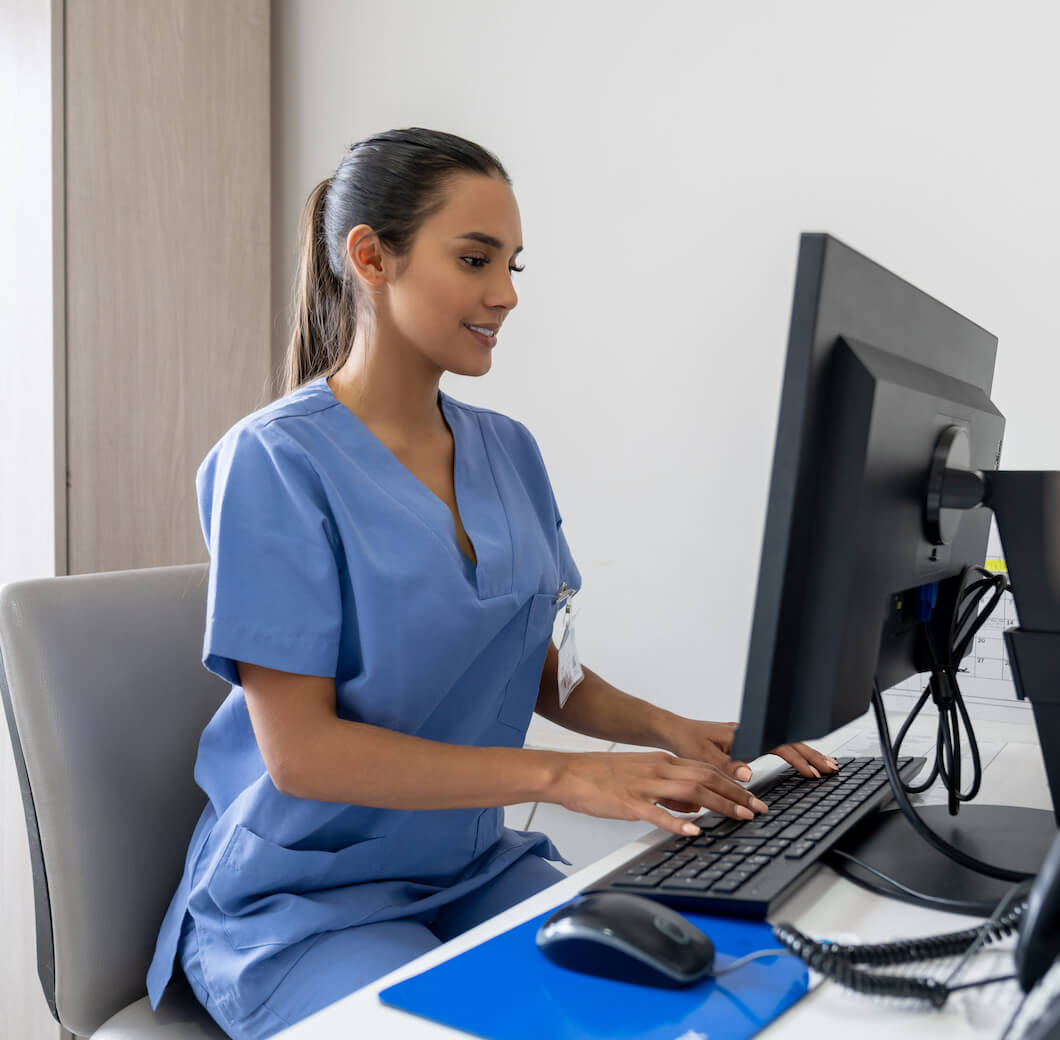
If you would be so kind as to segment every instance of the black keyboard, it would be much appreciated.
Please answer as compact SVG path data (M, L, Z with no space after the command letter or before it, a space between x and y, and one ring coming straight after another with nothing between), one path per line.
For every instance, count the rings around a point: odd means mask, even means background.
M769 806L769 812L749 821L737 821L711 812L695 820L703 831L696 837L670 836L585 890L618 890L643 895L676 907L706 913L760 919L768 917L777 902L810 876L813 866L844 834L890 799L890 787L880 758L839 758L840 771L819 780L802 777L790 766L767 778L760 790L752 783L751 790ZM901 757L898 761L900 776L908 781L924 766L924 758Z

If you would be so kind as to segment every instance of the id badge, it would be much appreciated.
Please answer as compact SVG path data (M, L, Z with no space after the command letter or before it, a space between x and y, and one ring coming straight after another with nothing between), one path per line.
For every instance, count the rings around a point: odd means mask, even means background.
M571 606L571 598L576 590L567 589L565 583L561 587L558 599L565 604L563 632L558 651L558 692L560 709L564 707L571 693L584 680L584 673L578 658L574 626L574 616Z

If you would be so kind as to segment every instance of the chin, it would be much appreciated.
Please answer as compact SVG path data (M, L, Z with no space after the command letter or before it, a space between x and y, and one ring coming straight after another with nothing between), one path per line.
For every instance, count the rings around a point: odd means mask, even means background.
M449 366L448 371L456 375L470 377L476 377L484 375L488 373L492 366L492 356L488 355L482 360L475 362L466 362Z

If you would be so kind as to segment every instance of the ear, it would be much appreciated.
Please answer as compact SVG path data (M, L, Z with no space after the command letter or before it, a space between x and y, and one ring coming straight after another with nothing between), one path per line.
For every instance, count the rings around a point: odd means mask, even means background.
M378 236L370 226L363 224L351 228L346 241L346 250L353 268L360 281L376 288L382 286L386 280L385 257Z

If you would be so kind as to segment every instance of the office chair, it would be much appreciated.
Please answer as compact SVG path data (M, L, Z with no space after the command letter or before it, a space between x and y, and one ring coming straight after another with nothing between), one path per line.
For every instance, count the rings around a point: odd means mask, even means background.
M193 767L201 731L228 691L228 685L201 666L208 567L203 564L22 581L0 588L0 687L15 757L29 835L35 906L38 972L50 1010L64 1029L94 1040L216 1040L225 1036L194 998L178 967L157 1014L151 1013L144 981L162 919L181 875L188 841L206 799L193 781Z

